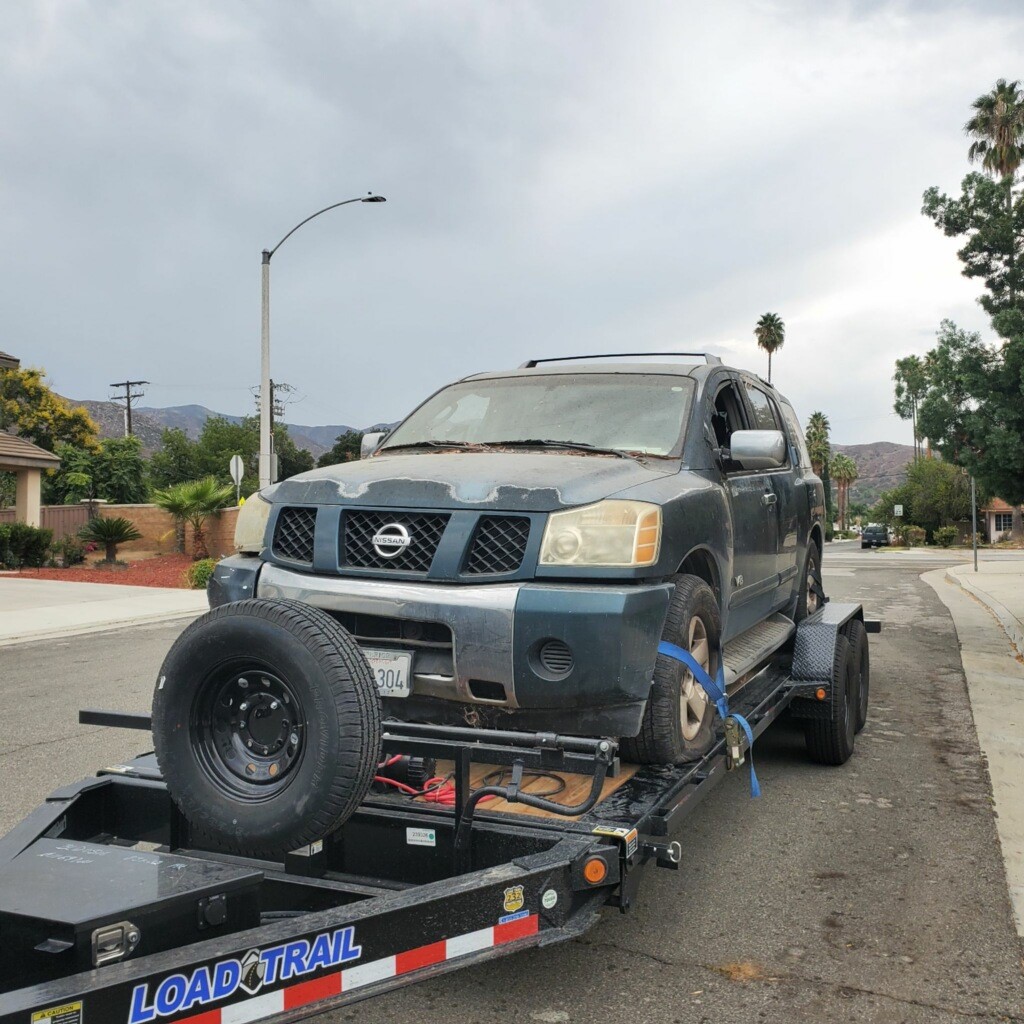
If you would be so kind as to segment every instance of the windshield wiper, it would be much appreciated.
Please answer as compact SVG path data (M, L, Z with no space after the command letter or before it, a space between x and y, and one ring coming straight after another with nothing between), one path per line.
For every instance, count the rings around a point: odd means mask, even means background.
M421 441L393 445L384 445L378 451L392 450L426 448L451 448L471 451L484 449L486 445L480 443L453 441L425 440Z
M601 454L606 454L629 459L633 457L625 451L597 446L588 443L568 440L540 439L517 439L502 441L490 441L486 444L495 447L546 447L572 449Z

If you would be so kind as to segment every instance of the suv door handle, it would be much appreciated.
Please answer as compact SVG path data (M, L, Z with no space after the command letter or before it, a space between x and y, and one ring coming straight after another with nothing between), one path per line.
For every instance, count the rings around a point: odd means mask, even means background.
M762 504L767 507L771 507L777 503L778 498L776 494L771 492L769 492L762 495L761 500Z

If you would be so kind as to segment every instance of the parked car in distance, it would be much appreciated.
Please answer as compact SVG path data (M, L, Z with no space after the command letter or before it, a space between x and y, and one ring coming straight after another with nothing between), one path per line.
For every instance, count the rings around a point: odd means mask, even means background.
M872 524L864 527L861 536L861 545L862 549L874 547L890 546L890 536L887 527L883 525Z

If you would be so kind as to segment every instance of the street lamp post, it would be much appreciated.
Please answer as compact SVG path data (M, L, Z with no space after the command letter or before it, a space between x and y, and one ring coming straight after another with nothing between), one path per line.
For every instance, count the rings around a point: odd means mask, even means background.
M320 210L306 218L294 227L271 249L262 251L262 294L260 415L259 488L269 486L272 481L272 445L271 416L272 400L270 374L270 260L283 243L298 229L316 217L335 208L355 202L374 203L386 202L386 197L370 194L364 197L358 197L333 204Z

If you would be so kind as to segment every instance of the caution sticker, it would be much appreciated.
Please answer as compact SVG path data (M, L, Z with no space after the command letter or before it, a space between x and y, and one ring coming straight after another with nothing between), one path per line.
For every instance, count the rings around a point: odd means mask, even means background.
M638 850L638 832L636 828L631 828L599 825L593 829L593 834L608 836L620 839L624 844L626 857L630 859Z
M31 1024L83 1024L83 1005L82 1000L34 1012L31 1017Z

